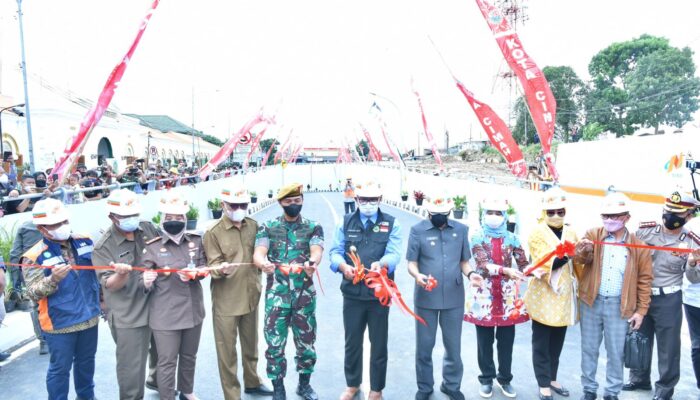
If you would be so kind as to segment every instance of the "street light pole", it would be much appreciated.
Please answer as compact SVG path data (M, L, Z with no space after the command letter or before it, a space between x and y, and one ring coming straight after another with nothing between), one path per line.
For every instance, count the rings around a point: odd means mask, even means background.
M4 135L2 129L2 120L1 116L3 112L9 109L12 109L16 107L22 107L25 105L23 104L18 104L16 105L7 107L0 109L0 162L4 162Z
M30 111L30 107L27 80L24 39L23 30L23 15L21 7L22 0L17 0L18 8L18 17L20 32L21 58L21 68L23 77L23 81L25 101L25 111L26 123L28 138L28 150L30 161L30 170L33 174L35 165L34 160L34 155L32 133Z

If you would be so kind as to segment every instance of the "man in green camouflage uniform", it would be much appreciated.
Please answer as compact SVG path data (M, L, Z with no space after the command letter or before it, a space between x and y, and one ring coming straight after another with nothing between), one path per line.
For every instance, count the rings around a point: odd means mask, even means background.
M254 260L256 265L268 274L266 289L264 334L268 347L265 356L267 360L267 373L274 386L273 400L285 400L286 396L283 380L286 374L286 359L284 354L289 328L291 327L297 352L295 357L299 374L299 383L296 393L306 400L317 400L318 397L308 382L316 361L314 345L316 334L315 310L316 306L316 294L312 277L322 257L324 236L322 226L299 215L303 204L302 185L293 184L282 188L278 193L277 200L285 212L282 216L266 222L259 227L256 238Z

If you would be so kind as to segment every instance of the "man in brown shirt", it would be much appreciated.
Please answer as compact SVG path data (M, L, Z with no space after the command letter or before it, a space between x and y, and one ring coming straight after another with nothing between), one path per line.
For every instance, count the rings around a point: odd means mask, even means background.
M107 318L116 347L117 373L120 400L141 400L144 396L144 384L157 391L156 377L157 353L148 322L148 296L140 285L141 273L131 270L131 266L139 266L146 241L160 236L158 230L148 221L140 221L141 207L134 192L126 189L112 191L107 201L107 210L112 224L97 242L93 254L93 264L98 265L115 265L115 270L98 270L98 276L102 287L107 308ZM146 382L144 371L149 358L149 378Z
M219 370L222 388L226 400L239 400L241 396L241 389L237 374L236 336L240 335L245 393L266 396L272 396L272 391L263 385L257 371L258 349L258 306L261 294L261 271L252 264L255 238L258 226L256 220L246 217L250 196L244 188L224 188L221 194L221 198L224 214L221 218L204 236L204 247L209 267L218 268L211 272L212 279L211 286L214 330Z

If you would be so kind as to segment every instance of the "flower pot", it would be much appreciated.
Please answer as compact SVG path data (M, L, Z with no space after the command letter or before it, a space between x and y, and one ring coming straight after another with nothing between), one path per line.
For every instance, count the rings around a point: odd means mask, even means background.
M516 224L515 222L507 222L507 230L512 233L514 233L515 232Z
M221 218L222 214L222 210L212 210L212 217L213 219L217 219Z
M273 196L273 194L272 193L268 193L268 198L272 198Z
M403 202L407 201L408 197L408 195L402 195L401 197L402 201L405 201Z
M187 230L195 230L197 226L197 220L187 220L186 227Z
M462 219L464 214L464 211L462 210L454 210L453 213L454 218L457 219Z
M251 203L253 204L257 203L257 197L251 197Z
M422 206L423 202L424 199L420 198L422 199L415 199L416 203L416 205L421 206Z

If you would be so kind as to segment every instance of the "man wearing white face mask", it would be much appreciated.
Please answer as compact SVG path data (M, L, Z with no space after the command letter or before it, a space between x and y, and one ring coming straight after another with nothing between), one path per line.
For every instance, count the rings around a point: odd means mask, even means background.
M68 219L68 212L60 201L53 199L37 201L32 213L33 220L43 238L23 255L21 264L34 264L50 268L23 268L28 296L39 304L39 318L45 338L51 350L51 355L46 380L48 399L66 399L68 395L71 368L73 372L75 390L78 400L94 400L94 375L98 333L97 326L100 312L99 295L99 283L94 270L75 270L70 266L92 266L93 243L89 238L72 234Z
M253 262L254 245L258 226L256 221L246 216L251 197L244 188L224 188L221 193L222 208L226 214L204 234L204 248L207 259L208 266L216 268L211 271L212 279L211 284L214 331L220 378L225 400L237 400L241 398L241 385L237 375L238 359L236 348L236 338L240 337L243 371L244 391L248 394L271 396L273 391L263 385L257 372L258 352L258 306L261 294L261 271L249 264Z
M131 266L140 266L142 254L148 240L159 237L160 234L150 221L140 221L141 208L136 194L130 190L122 189L113 191L107 200L107 209L112 225L96 243L93 258L95 265L111 265L115 269L98 271L98 276L103 289L104 299L108 309L107 318L116 347L117 373L120 400L130 399L138 400L144 397L144 385L150 388L156 388L156 376L157 354L148 323L148 296L140 285L141 273L131 270ZM149 379L145 381L146 362L149 354L150 345Z
M387 362L388 322L389 308L381 305L371 290L362 282L353 285L355 269L347 255L352 247L356 248L357 254L364 265L374 271L387 268L388 276L393 279L394 269L400 261L400 226L394 217L381 211L379 207L382 197L381 188L375 182L370 182L356 186L357 211L346 215L336 229L333 246L330 252L332 271L343 273L341 288L343 296L343 317L345 332L345 360L344 365L347 387L340 397L341 400L351 400L357 397L362 379L363 345L364 331L368 328L371 345L370 362L370 391L368 399L377 400L382 398L381 393L385 386Z

